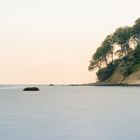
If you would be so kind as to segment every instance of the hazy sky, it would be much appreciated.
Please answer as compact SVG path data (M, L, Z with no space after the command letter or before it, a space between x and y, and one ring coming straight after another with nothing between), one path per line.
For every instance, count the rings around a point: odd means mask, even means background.
M139 8L140 2L139 0L0 0L0 84L20 84L25 83L29 84L31 83L35 84L42 83L40 84L55 83L86 83L95 81L96 79L94 72L89 72L88 69L89 61L94 51L98 47L105 36L113 32L117 27L127 25L132 25L135 20L140 16L140 12Z

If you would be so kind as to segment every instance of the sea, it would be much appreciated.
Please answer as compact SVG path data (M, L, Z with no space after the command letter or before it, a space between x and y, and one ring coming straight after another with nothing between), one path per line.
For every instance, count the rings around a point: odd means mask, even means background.
M57 86L37 85L41 91L35 92L37 91L24 92L23 89L29 85L1 85L0 88L0 140L140 140L140 87L109 87L81 86Z

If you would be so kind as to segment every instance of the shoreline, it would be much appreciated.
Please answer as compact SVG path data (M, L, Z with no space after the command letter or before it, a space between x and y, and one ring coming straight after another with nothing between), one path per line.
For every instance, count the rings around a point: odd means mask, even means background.
M140 84L115 84L109 83L105 83L103 84L93 84L93 86L115 86L128 87L140 87Z
M119 83L121 84L113 83L100 83L96 82L98 83L94 83L82 84L72 84L67 86L110 86L114 87L118 86L123 87L140 87L140 84L127 84Z

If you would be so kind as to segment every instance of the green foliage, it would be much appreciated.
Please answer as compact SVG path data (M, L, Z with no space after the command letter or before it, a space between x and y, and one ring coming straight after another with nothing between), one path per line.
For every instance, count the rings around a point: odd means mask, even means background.
M125 77L130 75L132 72L132 67L133 66L129 65L126 67L125 68L122 72L122 73Z
M132 28L127 26L125 27L121 27L116 30L113 35L114 36L114 40L117 44L122 45L126 43L130 38L132 34Z
M97 60L93 60L89 62L91 63L90 64L88 68L89 70L90 71L98 67L97 64L99 64L95 61Z
M138 18L135 22L135 23L132 28L133 28L133 35L136 37L138 37L140 33L140 18Z
M122 73L124 76L128 76L132 73L135 72L140 69L140 48L139 47L137 48L129 55L128 55L123 58L122 59L121 63L123 63L122 70L123 68Z
M104 81L108 79L112 74L117 66L118 66L118 62L120 62L119 66L121 71L124 76L128 76L135 71L136 71L140 69L140 18L136 20L134 25L131 27L127 26L123 27L119 27L113 34L107 36L101 44L101 46L97 48L95 53L94 53L91 61L90 62L89 69L90 71L95 69L98 67L99 69L97 73L96 73L98 78L100 81ZM134 50L130 47L130 42L133 41L134 41L134 45L136 42L137 46ZM118 56L122 56L120 60L115 60L113 59L113 55L117 55L118 53ZM118 51L114 53L114 46L116 45L120 46L120 50L116 50ZM106 62L106 67L104 67L104 62Z
M93 55L93 59L97 60L101 58L103 55L103 48L102 47L98 47L95 54Z
M108 65L108 67L100 69L96 74L98 78L98 80L103 81L107 80L112 74L113 73L115 69L118 64L116 60L116 63L113 63L113 62Z
M133 67L132 72L136 72L136 71L140 70L140 64L135 65Z
M104 80L108 79L108 75L106 75L107 71L107 68L102 68L101 70L100 68L96 74L98 78L99 81L106 81Z

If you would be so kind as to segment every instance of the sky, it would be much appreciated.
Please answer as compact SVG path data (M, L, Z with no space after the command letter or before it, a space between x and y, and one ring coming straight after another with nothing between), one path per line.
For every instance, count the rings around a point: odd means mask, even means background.
M99 47L105 37L113 32L120 26L132 25L136 19L140 17L139 10L140 0L67 0L0 0L0 84L63 84L86 83L93 82L97 80L95 72L89 72L88 69L89 62L97 47Z

